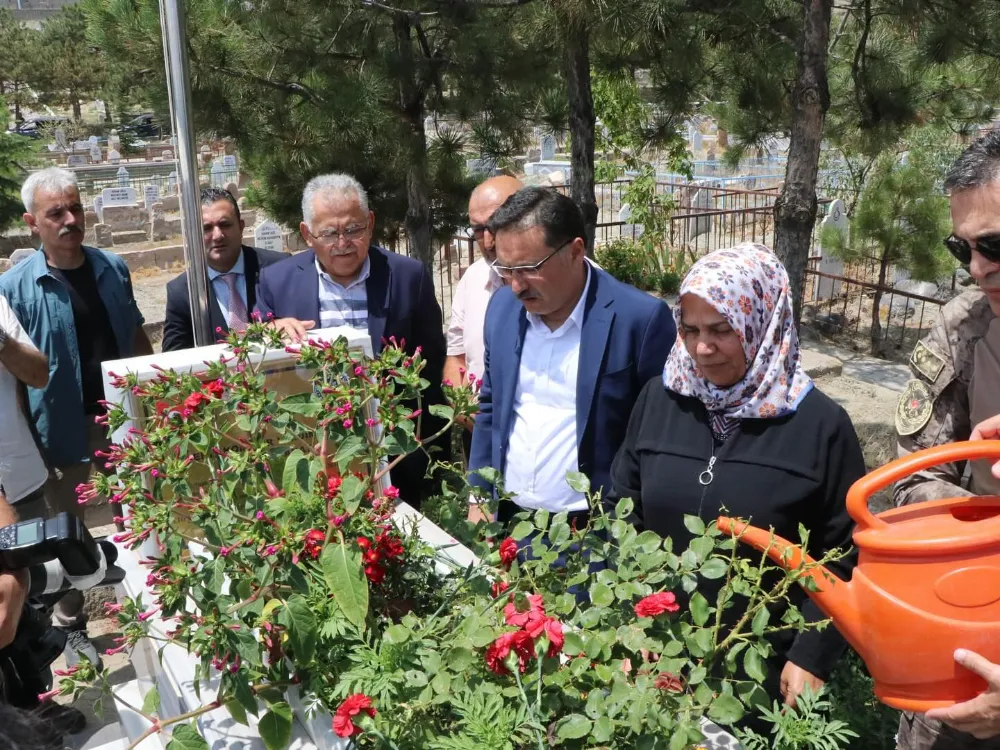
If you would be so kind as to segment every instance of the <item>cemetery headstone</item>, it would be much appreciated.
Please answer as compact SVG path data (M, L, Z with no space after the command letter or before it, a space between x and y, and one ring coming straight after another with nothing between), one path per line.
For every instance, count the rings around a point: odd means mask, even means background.
M120 148L120 138L116 129L112 129L109 136L109 148L112 148L116 150Z
M109 224L100 223L95 226L95 244L99 247L107 248L113 246L113 233Z
M57 147L62 150L67 150L67 138L65 128L60 127L55 130L55 139Z
M93 146L99 145L99 141L97 136L95 135L91 135L88 140L88 141L92 147Z
M127 169L122 165L117 172L117 184L121 187L128 187L130 184L130 177Z
M68 157L67 162L67 167L77 167L86 165L87 161L86 157L78 154L73 154Z
M425 134L429 135L435 133L436 129L435 120L433 116L428 115L424 121L424 128Z
M177 189L177 182L178 178L176 170L174 171L169 174L168 179L168 193L172 194L176 193Z
M222 165L218 162L212 164L211 173L211 186L217 188L222 188L224 184L224 178Z
M100 163L102 160L102 152L101 147L95 144L90 147L90 158L92 163Z
M103 188L101 197L103 200L102 209L115 206L136 206L137 198L136 188L128 187Z
M152 206L158 202L160 194L159 186L154 184L145 185L144 192L144 199L146 210L152 210Z
M98 195L94 200L94 212L96 213L99 222L103 222L103 209L104 203L103 196Z
M849 222L846 214L844 202L839 199L832 201L824 218L821 226L824 228L831 227L838 230L843 234L847 232L849 227Z
M546 161L554 159L556 150L556 140L554 136L550 134L543 136L540 143L541 151L541 160Z
M631 216L631 207L629 203L624 203L621 207L618 213L618 222L628 222Z
M701 151L703 147L703 138L702 134L699 130L695 129L692 136L691 143L692 152L697 153Z
M224 178L226 182L234 182L237 180L238 172L238 167L236 155L225 155L222 159L222 166L224 174Z
M280 229L274 222L268 221L263 222L254 229L254 245L259 248L279 252L283 251L283 247L282 234Z
M12 267L25 260L33 256L38 251L34 248L18 248L10 256L10 265Z
M121 156L120 152L112 148L108 153L108 162L111 164L120 164Z
M228 192L234 197L238 199L240 198L240 194L238 186L235 182L228 182L223 188Z
M173 151L167 149L162 152L162 156L163 160L171 160L174 158Z
M697 216L692 220L686 220L688 239L691 240L710 231L712 217L708 216ZM709 190L699 189L695 194L692 200L691 207L696 213L699 211L710 211L714 208L712 195Z

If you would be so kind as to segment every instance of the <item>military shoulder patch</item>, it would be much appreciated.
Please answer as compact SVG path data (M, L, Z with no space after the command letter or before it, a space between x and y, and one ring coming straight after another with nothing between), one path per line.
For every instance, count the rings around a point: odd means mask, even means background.
M920 341L916 345L911 355L910 363L914 370L924 376L931 383L935 382L947 363L945 358Z
M929 386L921 380L910 379L897 403L895 414L895 424L898 435L905 436L913 435L921 430L929 421L933 411L934 397Z

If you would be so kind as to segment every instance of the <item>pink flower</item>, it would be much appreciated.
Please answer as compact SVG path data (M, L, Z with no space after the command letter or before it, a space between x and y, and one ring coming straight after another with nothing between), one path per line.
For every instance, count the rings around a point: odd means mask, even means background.
M342 424L345 429L351 429L353 425L353 420L349 419L345 419Z
M543 601L543 596L536 594L527 595L528 606L528 610L524 611L520 611L513 600L505 606L504 612L505 622L509 625L517 627L527 627L531 623L543 621L545 617L545 613Z
M516 559L518 548L517 543L511 536L502 541L499 547L499 552L501 563L505 568L509 568Z
M639 601L634 607L634 611L638 617L655 617L663 613L674 613L679 611L680 607L676 602L676 596L671 592L659 592L646 597Z

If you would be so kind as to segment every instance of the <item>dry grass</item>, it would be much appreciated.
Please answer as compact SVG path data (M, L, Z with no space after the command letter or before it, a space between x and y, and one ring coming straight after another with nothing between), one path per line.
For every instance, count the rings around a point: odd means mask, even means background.
M888 463L896 458L896 436L894 427L890 424L878 423L855 424L855 429L862 447L866 468L869 472ZM870 500L869 506L873 512L877 513L893 507L891 488L887 488L873 496Z

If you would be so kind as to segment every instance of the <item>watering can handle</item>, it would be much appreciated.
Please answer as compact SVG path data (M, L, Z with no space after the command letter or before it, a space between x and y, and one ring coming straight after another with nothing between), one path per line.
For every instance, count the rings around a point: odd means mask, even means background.
M915 452L905 457L897 459L871 472L854 483L848 492L846 505L850 515L857 523L860 528L882 528L888 525L871 513L868 507L868 500L875 493L896 482L917 472L943 464L972 460L987 459L1000 462L1000 440L983 440L950 443Z

